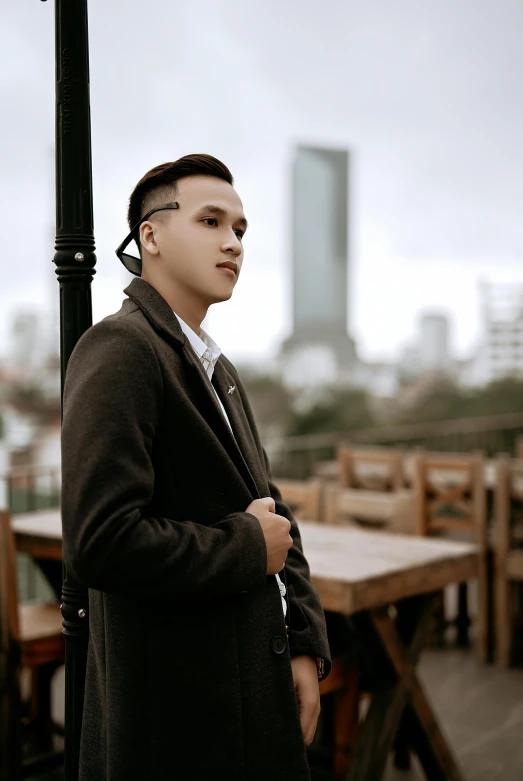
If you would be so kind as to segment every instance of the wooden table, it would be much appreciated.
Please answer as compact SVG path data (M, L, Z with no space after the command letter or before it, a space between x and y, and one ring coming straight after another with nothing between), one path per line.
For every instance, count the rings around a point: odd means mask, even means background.
M62 593L62 534L60 513L57 509L36 511L25 514L15 515L12 520L12 527L14 532L17 551L30 555L52 588L58 601L61 601Z
M435 592L451 583L462 582L477 576L478 563L477 546L465 543L300 522L303 545L310 567L312 580L318 591L324 609L344 616L359 639L371 684L372 698L365 720L358 733L353 757L345 781L379 781L383 775L388 756L395 742L398 751L403 747L403 761L408 760L407 743L417 753L428 779L436 781L464 781L416 673L415 667L427 636ZM61 557L61 524L59 512L55 510L15 516L12 523L18 550L28 553L36 558L55 560Z
M11 525L15 535L16 546L18 551L28 554L36 559L62 560L62 535L61 520L59 510L53 509L51 510L36 511L13 516Z
M379 781L383 775L388 756L396 740L398 765L408 766L408 744L417 752L428 779L463 781L463 776L441 730L425 693L416 675L415 667L427 636L435 592L451 583L462 582L478 575L477 545L356 529L299 522L304 550L310 566L312 579L319 593L324 609L343 614L350 621L363 650L363 660L371 683L372 699L364 722L359 731L346 781ZM390 608L391 604L396 606L396 618Z

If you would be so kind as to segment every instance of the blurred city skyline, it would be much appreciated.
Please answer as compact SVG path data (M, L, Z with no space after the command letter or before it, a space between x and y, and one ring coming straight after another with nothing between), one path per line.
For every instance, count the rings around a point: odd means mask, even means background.
M97 0L89 0L95 232L98 262L92 290L95 321L118 308L130 278L113 254L127 230L125 218L128 195L141 175L155 164L190 152L205 151L220 157L231 168L250 223L242 275L231 301L211 308L205 326L229 357L240 362L274 355L291 328L291 163L296 143L347 148L351 154L349 328L364 359L397 358L404 344L412 341L418 317L423 310L442 312L452 317L451 348L461 358L472 351L479 334L480 308L478 280L523 281L523 182L518 174L523 162L521 87L523 7L517 0L418 3L413 0L393 3L325 2L320 13L312 2L245 4L236 0L190 6L158 0L146 6L130 0L123 14ZM3 153L2 208L7 232L0 297L0 353L6 352L10 321L14 311L58 306L58 287L54 275L53 141L54 137L54 16L52 4L24 0L3 10L2 47L7 65L0 71L0 91L10 119L0 126Z

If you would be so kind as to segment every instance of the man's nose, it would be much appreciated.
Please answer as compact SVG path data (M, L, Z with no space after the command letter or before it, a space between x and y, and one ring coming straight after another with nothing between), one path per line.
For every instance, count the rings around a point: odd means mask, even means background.
M223 250L232 254L239 256L242 252L242 245L240 239L233 233L227 240L224 245Z

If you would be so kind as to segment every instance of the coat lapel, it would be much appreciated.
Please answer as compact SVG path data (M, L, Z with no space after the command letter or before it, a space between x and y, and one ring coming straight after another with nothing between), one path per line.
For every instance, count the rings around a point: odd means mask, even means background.
M252 465L253 459L247 446L245 451L242 443L246 438L242 432L235 438L224 417L208 376L184 333L174 313L169 305L156 289L140 278L135 278L124 291L141 310L153 327L171 342L184 359L187 371L187 378L190 386L188 393L191 399L223 446L241 474L253 498L258 497L259 481L256 477L258 470ZM237 409L233 409L229 418L229 402L224 402L222 388L223 384L228 382L227 373L223 368L224 374L217 388L225 408L235 434L246 428L246 421L240 424ZM225 397L229 395L225 388Z
M240 395L236 387L234 378L227 370L219 358L215 366L212 382L223 404L232 427L235 438L255 482L260 496L269 496L269 491L254 438L243 408Z

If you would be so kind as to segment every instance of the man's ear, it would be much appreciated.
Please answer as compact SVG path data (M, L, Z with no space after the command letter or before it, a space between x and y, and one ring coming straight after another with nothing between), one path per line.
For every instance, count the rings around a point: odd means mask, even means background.
M140 225L139 232L142 248L147 251L151 255L158 255L159 249L155 233L155 229L152 223L148 221L146 221Z

